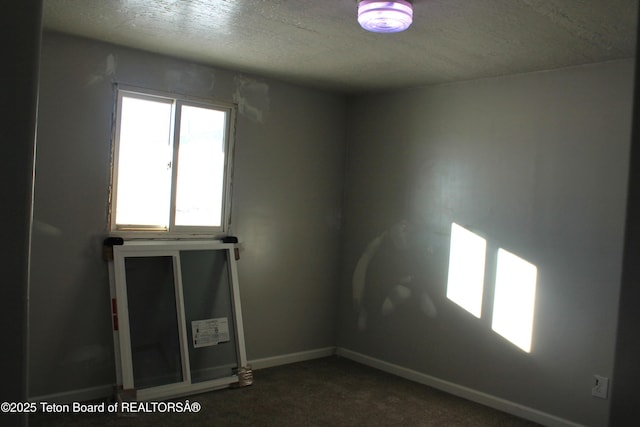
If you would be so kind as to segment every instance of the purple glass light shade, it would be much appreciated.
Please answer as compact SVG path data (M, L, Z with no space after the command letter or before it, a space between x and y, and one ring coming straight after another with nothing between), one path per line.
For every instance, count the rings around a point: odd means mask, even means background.
M383 33L388 33L404 31L411 25L413 16L412 5L408 1L402 0L391 1L361 0L358 6L358 21L362 28L369 31Z

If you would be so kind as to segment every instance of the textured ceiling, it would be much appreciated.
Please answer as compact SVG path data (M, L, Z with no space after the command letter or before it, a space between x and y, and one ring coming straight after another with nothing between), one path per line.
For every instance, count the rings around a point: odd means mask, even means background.
M414 0L414 23L406 32L386 35L369 33L359 27L356 20L357 0L44 0L44 24L47 29L165 54L226 68L269 76L296 83L348 92L416 86L556 68L631 57L635 55L637 0Z

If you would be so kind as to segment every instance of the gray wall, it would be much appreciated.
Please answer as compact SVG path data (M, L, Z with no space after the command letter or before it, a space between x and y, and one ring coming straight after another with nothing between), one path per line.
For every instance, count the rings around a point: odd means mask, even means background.
M590 397L592 374L612 376L622 257L630 130L633 60L561 70L354 97L346 104L344 97L146 53L55 34L45 34L43 42L31 275L31 397L112 384L114 376L107 270L101 258L101 241L106 236L113 81L179 93L235 101L239 105L233 202L233 232L244 241L239 270L249 360L335 345L581 423L606 426L610 401ZM445 299L451 221L464 225L488 239L490 267L500 246L536 264L539 272L532 353L526 354L491 331L491 270L487 276L482 319L478 320ZM369 246L370 258L361 305L353 304L353 271ZM382 315L382 303L397 283L411 290L411 297L396 305L396 312Z
M27 371L27 303L29 276L29 252L32 214L33 176L38 92L37 88L42 8L42 0L33 0L8 5L3 11L0 23L3 40L11 40L5 47L5 59L3 63L3 77L8 84L0 101L3 133L0 148L0 155L4 163L0 171L0 196L4 208L0 214L3 225L1 234L3 243L0 253L3 275L0 285L0 299L3 305L0 315L0 322L3 326L3 349L0 359L0 402L24 402L28 396ZM27 425L26 414L2 412L0 414L0 424L6 426Z
M623 245L632 98L633 60L357 97L350 102L344 214L344 261L342 271L339 346L586 425L606 425L610 401L591 397L592 374L612 376ZM532 352L525 353L491 330L492 271L499 246L537 265L538 276ZM455 220L488 240L488 269L482 319L477 319L446 299L450 227ZM366 274L364 295L359 306L353 296L353 273L367 248L372 255ZM397 301L395 313L383 315L382 303L389 294ZM411 290L411 296L402 302L391 290L400 283Z
M342 199L345 100L342 96L331 94L90 41L45 32L42 46L39 119L32 249L31 319L31 397L112 384L115 377L114 370L107 267L101 256L102 239L106 236L110 167L111 119L114 97L112 82L236 102L239 106L236 140L232 230L243 242L239 271L248 359L255 359L326 347L334 345L339 257L336 251Z

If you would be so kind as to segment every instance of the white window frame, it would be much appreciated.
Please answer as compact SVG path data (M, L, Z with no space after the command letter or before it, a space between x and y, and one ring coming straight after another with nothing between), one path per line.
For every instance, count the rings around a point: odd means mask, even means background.
M187 328L184 304L180 255L181 251L198 251L217 250L226 252L229 269L229 283L237 357L237 368L248 368L247 361L237 268L235 254L235 244L209 240L200 240L196 241L128 241L121 245L113 245L113 260L109 263L111 277L111 295L115 300L115 309L118 319L118 330L114 332L117 383L124 390L135 390L135 399L140 401L172 398L224 388L239 382L240 378L237 373L223 377L195 383L191 382L191 371L189 354L190 344L187 338ZM136 388L134 377L126 277L125 259L136 257L160 257L171 256L173 260L174 288L176 299L177 326L179 335L183 381L140 389Z
M201 237L206 238L219 237L229 233L231 218L231 201L236 113L237 106L232 103L211 100L124 85L116 83L115 88L116 98L113 124L111 182L109 198L109 226L110 234L126 238L178 238ZM171 128L173 143L173 154L171 187L170 220L167 229L148 226L116 225L115 216L117 204L119 142L122 106L122 99L126 96L172 104L172 113L173 121ZM175 211L177 180L180 121L181 106L190 106L214 109L226 112L225 136L223 141L225 149L224 179L222 201L221 226L175 226Z

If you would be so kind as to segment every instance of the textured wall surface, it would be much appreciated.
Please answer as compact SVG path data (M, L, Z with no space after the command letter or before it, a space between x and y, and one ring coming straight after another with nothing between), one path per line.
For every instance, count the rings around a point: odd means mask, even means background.
M281 355L333 345L338 256L336 250L339 234L344 152L344 99L339 96L100 43L47 33L43 41L34 216L31 298L31 396L39 396L112 384L115 380L107 267L100 254L107 229L114 82L201 97L238 103L233 200L232 231L243 243L239 269L248 359Z
M591 397L592 374L612 377L623 242L631 118L633 61L623 61L576 68L482 80L354 98L350 105L344 219L345 248L341 290L341 321L338 346L564 418L589 425L606 425L609 401ZM487 239L487 270L495 268L495 252L501 247L538 266L538 274L532 350L527 354L491 330L493 282L486 279L482 314L479 320L446 298L451 222L460 224Z

